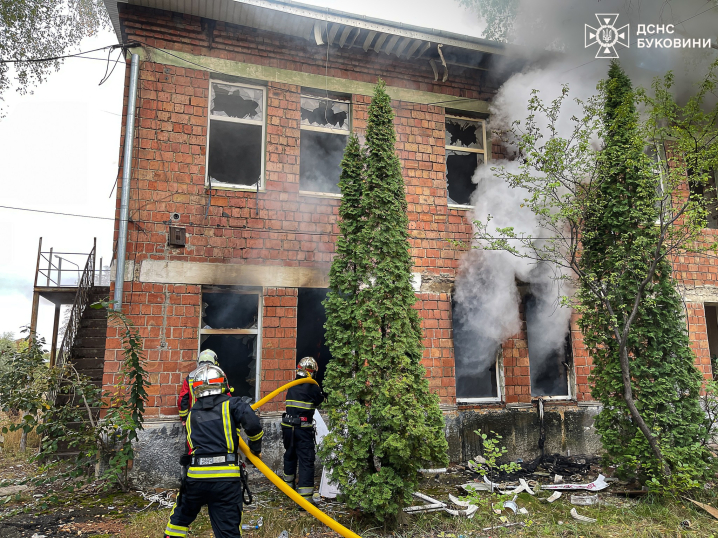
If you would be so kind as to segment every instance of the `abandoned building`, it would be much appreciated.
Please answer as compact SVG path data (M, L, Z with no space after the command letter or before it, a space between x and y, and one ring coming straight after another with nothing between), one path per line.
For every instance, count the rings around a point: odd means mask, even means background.
M478 164L502 157L502 146L490 138L489 103L503 81L523 64L515 51L499 43L280 0L213 0L194 2L167 0L105 0L117 37L138 59L137 81L127 63L121 152L130 181L130 191L118 192L115 241L120 237L122 195L128 196L129 212L124 270L122 306L142 335L152 384L142 436L133 472L147 484L161 484L175 479L183 432L176 409L178 390L202 348L216 351L237 397L259 398L293 378L297 359L313 355L324 370L330 358L323 331L325 298L337 227L340 163L349 132L364 134L373 86L381 76L393 101L398 152L406 186L416 297L424 334L424 363L431 387L440 397L452 461L464 461L477 453L477 428L502 433L512 456L535 457L539 452L539 436L544 432L546 453L596 453L601 445L591 426L599 406L590 398L590 361L573 318L565 345L548 356L532 344L537 325L536 301L527 293L521 301L523 329L496 349L484 349L473 342L471 328L456 315L452 294L462 252L446 240L470 240L471 178ZM706 258L678 258L675 268L686 300L690 333L699 368L708 378L711 374L710 353L718 354L718 268ZM281 454L279 428L281 401L261 409L266 435L265 459L275 463ZM105 343L103 384L113 386L123 356L117 332L110 326ZM130 99L137 115L130 145L124 141ZM477 361L476 353L490 353L489 360ZM536 412L539 397L543 403L543 418ZM131 161L122 148L132 147Z

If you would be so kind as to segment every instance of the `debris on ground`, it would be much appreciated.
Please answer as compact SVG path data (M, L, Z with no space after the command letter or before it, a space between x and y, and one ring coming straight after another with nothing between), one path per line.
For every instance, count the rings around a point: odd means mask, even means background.
M597 522L597 519L592 518L578 514L575 508L572 508L570 512L571 515L575 520L587 523L593 523Z
M606 482L604 474L599 474L598 478L594 481L586 484L576 484L572 483L543 485L541 489L552 490L579 490L600 491L608 487L610 485Z
M570 500L571 504L581 506L589 506L594 505L599 503L599 498L597 494L595 495L571 495Z
M715 518L718 519L718 509L704 503L699 502L691 499L686 499L695 505L701 508L710 514Z

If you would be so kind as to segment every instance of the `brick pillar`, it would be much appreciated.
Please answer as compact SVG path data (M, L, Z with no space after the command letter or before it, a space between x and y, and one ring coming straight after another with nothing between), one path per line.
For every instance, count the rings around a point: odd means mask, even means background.
M295 378L296 356L297 315L297 288L265 288L263 300L262 338L261 373L260 395L264 396ZM273 402L261 407L265 411L277 411L283 409L284 396L280 395Z

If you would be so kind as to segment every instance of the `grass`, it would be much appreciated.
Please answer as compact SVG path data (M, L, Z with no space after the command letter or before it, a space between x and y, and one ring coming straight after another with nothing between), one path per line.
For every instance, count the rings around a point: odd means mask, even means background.
M718 538L718 521L696 507L679 499L660 499L645 497L639 500L622 498L614 495L601 494L602 504L590 507L576 507L579 514L598 519L594 524L575 521L570 514L571 506L568 493L553 504L544 503L524 492L517 499L518 505L530 511L528 516L514 515L507 511L502 513L508 522L525 522L525 527L498 528L490 532L483 532L483 528L504 522L487 508L482 508L472 520L441 513L420 514L409 516L409 524L391 531L336 504L319 506L326 512L364 538L383 538L389 536L400 538L478 538L483 536L562 537L606 538L613 537L647 538L673 536L686 536L708 538ZM258 530L244 531L245 538L277 538L283 530L288 530L290 537L334 537L338 535L306 513L298 511L275 490L267 490L255 496L260 504L244 512L245 523L260 516L264 518L264 526ZM148 538L161 535L170 513L167 509L137 515L129 523L123 535L129 538ZM205 510L191 528L191 537L207 538L211 536L209 521ZM715 495L707 495L703 502L716 503ZM690 529L681 528L681 522L690 521ZM446 496L432 491L434 495L446 500Z

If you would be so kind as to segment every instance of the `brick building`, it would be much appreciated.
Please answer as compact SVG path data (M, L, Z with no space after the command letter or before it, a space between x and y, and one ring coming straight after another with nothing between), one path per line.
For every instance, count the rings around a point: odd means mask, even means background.
M445 412L452 461L474 456L477 428L502 432L513 454L536 455L540 428L535 399L546 395L546 451L595 452L599 445L590 427L598 408L589 395L590 363L574 321L565 356L556 363L560 389L544 395L532 383L528 328L506 341L480 384L456 384L472 360L455 361L455 351L452 328L452 289L463 252L446 241L470 239L469 202L476 165L501 157L501 147L488 136L489 102L502 82L524 63L517 52L502 44L278 0L219 0L193 3L176 0L105 1L119 40L140 56L123 308L142 333L152 383L146 416L147 428L140 443L135 471L145 482L161 483L176 474L175 459L152 456L182 449L175 397L199 350L209 347L217 352L237 395L255 399L293 378L297 358L314 354L325 367L329 357L323 338L323 306L337 228L339 161L348 132L364 133L373 85L379 76L386 81L396 116L397 146L406 185L416 297L424 331L424 366ZM715 307L703 303L718 302L715 267L706 259L679 259L676 270L687 288L690 330L701 369L710 376L709 336L712 349L718 349L718 337L706 330L706 319L718 328ZM120 339L112 327L107 334L103 384L112 387L121 361ZM271 458L277 456L279 402L262 410ZM128 65L123 126L126 119L130 77Z

